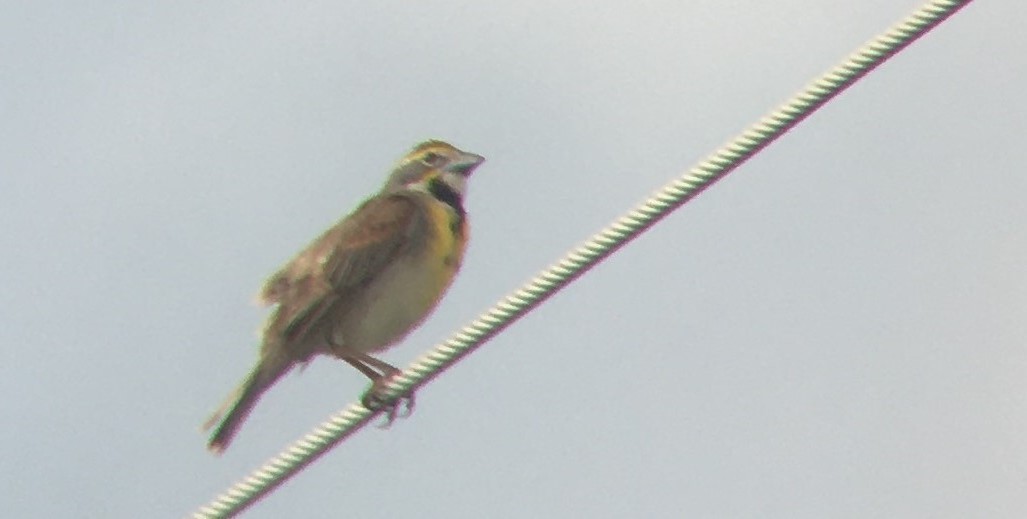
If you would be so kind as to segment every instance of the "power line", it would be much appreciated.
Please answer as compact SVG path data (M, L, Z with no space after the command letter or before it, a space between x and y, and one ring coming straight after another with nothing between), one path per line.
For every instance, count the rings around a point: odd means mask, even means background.
M522 287L506 297L471 323L406 368L390 385L387 396L395 397L412 391L422 386L614 252L746 161L852 84L965 6L973 0L936 0L928 2L861 48L688 171L653 194L650 198L615 221ZM234 515L274 489L343 439L354 433L377 414L358 404L354 404L340 412L194 513L193 518L220 518Z

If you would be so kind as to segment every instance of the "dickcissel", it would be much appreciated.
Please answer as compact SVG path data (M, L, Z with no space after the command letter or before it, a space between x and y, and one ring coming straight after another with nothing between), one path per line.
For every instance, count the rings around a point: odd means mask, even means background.
M319 353L334 356L352 365L373 381L363 400L364 406L388 406L390 422L399 402L383 402L375 396L399 370L393 366L370 355L396 344L427 317L450 285L460 267L468 235L467 216L462 203L468 178L485 159L436 139L419 144L399 161L382 189L316 239L268 280L259 295L260 302L275 306L264 328L259 360L251 372L206 423L205 429L219 423L207 446L214 452L223 452L261 395L296 365L306 363ZM407 399L408 412L413 402Z

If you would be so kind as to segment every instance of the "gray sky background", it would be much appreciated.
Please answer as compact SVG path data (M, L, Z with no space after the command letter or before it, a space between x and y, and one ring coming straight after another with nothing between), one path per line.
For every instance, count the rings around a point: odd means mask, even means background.
M473 179L468 204L474 233L462 275L431 321L383 358L403 366L916 6L915 0L519 2L21 2L8 5L0 22L0 220L3 257L0 460L0 501L9 517L180 517L193 510L360 394L366 381L348 366L323 358L268 393L223 458L209 455L197 427L252 365L264 311L249 303L263 279L318 233L379 187L393 162L418 140L438 136L489 158ZM1027 205L1025 2L999 0L971 5L723 181L421 391L417 414L386 431L366 428L250 511L248 517L810 517L1024 517L1027 512Z

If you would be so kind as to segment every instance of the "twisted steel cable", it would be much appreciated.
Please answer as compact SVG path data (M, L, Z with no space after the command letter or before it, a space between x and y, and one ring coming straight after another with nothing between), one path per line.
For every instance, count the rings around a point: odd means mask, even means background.
M388 392L393 397L405 394L422 386L624 245L736 168L849 86L972 1L934 0L926 3L897 24L875 38L732 140L714 152L679 178L672 181L519 289L504 298L474 321L413 363L391 382ZM262 497L364 425L379 412L354 404L337 414L193 514L194 518L218 518L232 516Z

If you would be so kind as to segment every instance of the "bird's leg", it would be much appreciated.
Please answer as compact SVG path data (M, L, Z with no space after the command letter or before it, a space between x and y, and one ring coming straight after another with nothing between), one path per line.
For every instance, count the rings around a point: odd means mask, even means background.
M402 395L391 401L387 401L382 394L391 379L401 373L399 369L385 362L363 353L350 356L348 355L343 359L372 379L372 385L362 396L361 401L364 406L370 409L377 409L385 405L386 411L386 421L381 428L387 428L399 417L405 418L411 415L415 406L415 398L413 393ZM400 412L401 403L403 410ZM379 370L381 374L374 370ZM369 374L374 372L374 376Z
M337 356L355 368L366 376L372 381L372 385L361 397L361 404L372 411L385 407L386 422L380 428L387 428L394 422L397 416L405 418L412 414L414 407L414 396L412 392L390 400L386 399L383 395L390 379L398 375L402 371L392 365L364 353L354 352L349 351L334 341L332 334L328 333L325 337L326 342ZM403 403L403 413L399 412L400 403Z
M355 358L347 356L342 356L342 359L360 371L366 376L373 381L382 378L384 375L375 370L369 366L363 363L359 360Z

